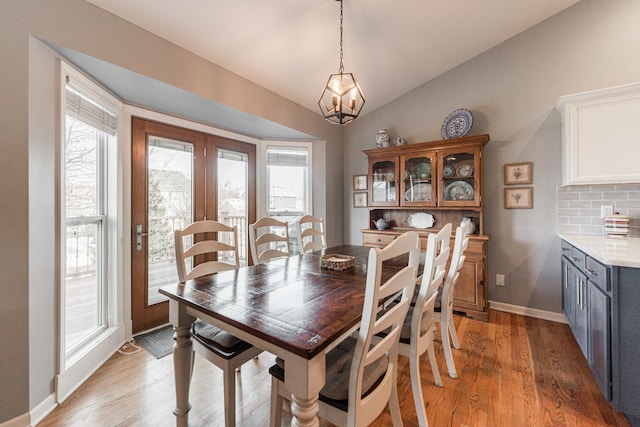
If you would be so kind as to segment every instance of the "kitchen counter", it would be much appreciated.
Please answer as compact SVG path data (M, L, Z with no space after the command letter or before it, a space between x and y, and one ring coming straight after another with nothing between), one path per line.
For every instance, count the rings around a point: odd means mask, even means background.
M603 235L593 235L562 233L557 233L557 236L564 240L603 263L609 265L623 267L640 268L640 237L610 237Z

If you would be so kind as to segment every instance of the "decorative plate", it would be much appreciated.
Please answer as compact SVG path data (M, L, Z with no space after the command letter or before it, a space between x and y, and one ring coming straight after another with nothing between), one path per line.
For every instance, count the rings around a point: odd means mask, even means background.
M441 132L443 139L448 139L461 137L467 134L471 129L473 122L473 117L470 111L466 109L456 109L446 117L442 125Z
M474 190L472 186L468 183L464 181L454 181L445 188L445 200L474 200Z
M430 164L428 163L420 163L420 164L416 166L415 171L416 176L419 178L425 179L426 178L430 178L431 176L432 169Z
M414 185L405 192L405 201L428 201L432 200L432 184L422 183Z
M435 222L433 215L427 213L421 212L411 214L407 219L407 222L410 227L417 228L429 228L433 226Z
M457 168L457 175L461 177L471 177L473 174L473 166L469 165L462 165Z
M448 165L443 167L443 175L445 178L449 178L453 176L455 172L453 167Z
M385 180L391 182L395 177L394 173L392 172L387 172L385 176Z

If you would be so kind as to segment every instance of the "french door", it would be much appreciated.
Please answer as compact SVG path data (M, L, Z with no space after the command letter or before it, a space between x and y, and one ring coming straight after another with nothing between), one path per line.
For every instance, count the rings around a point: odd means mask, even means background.
M212 219L239 227L241 262L246 265L248 251L246 247L247 225L255 220L255 146L253 145L156 122L133 118L132 126L132 327L134 333L168 323L168 302L158 291L159 287L178 282L174 248L174 231L180 229L197 220Z

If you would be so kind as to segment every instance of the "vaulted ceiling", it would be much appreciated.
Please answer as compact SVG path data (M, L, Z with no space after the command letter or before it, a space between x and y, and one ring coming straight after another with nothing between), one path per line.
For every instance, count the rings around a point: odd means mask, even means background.
M339 62L339 22L340 2L335 0L183 0L86 0L110 12L287 98L313 111L318 111L317 103L329 74L338 72ZM363 115L375 109L574 4L579 0L395 0L344 0L344 61L345 71L354 73L362 88L366 100Z

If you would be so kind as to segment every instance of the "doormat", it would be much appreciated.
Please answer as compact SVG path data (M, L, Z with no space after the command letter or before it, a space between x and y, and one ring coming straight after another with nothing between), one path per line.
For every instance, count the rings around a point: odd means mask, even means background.
M174 341L173 336L173 325L167 325L155 330L134 336L135 341L157 359L160 359L172 353Z

